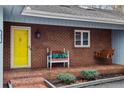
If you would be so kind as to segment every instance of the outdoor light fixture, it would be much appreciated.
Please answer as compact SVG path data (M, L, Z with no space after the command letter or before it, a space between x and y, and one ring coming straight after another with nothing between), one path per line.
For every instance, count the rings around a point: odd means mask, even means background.
M38 29L35 33L36 38L39 39L41 37L41 33Z

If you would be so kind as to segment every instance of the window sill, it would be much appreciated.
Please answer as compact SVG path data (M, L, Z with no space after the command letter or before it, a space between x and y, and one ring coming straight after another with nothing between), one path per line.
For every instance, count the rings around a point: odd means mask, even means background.
M90 48L90 46L74 46L74 48Z

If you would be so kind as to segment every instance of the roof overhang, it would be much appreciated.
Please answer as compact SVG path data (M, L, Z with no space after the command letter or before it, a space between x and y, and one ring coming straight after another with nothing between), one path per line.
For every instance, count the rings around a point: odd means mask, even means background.
M29 16L40 17L49 18L62 19L73 20L80 21L95 22L103 23L116 24L124 25L124 20L113 20L113 21L109 19L103 18L104 19L96 18L89 18L85 16L79 16L67 14L57 13L49 12L38 10L34 9L36 10L30 8L29 6L25 6L23 10L22 11L21 15Z

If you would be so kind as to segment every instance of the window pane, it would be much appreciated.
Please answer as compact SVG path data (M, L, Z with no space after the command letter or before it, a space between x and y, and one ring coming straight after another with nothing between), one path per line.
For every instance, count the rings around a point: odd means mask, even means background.
M88 33L87 32L83 32L83 37L84 39L88 39Z
M80 32L76 32L76 41L82 40L81 39L81 33Z
M88 45L88 41L83 41L83 45Z
M83 45L88 45L88 32L83 32Z
M76 41L76 45L81 45L81 41Z
M81 32L76 32L76 45L81 45Z

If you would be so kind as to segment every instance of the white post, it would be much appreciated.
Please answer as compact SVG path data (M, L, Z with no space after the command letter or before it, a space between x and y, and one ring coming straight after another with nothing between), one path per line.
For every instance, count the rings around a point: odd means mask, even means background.
M66 52L65 48L64 47L63 50L65 54ZM65 61L63 64L64 68L65 66Z
M52 62L50 60L50 70L52 67Z
M65 54L65 48L63 49L64 51Z
M50 51L50 62L49 60L50 66L50 70L52 67L52 51Z
M70 64L69 57L69 51L67 51L68 59L68 69Z
M49 53L49 49L47 47L47 68L49 67L49 55L51 54L48 54Z
M47 48L47 54L49 52L49 48Z
M63 65L65 68L65 63L67 62L64 62Z

